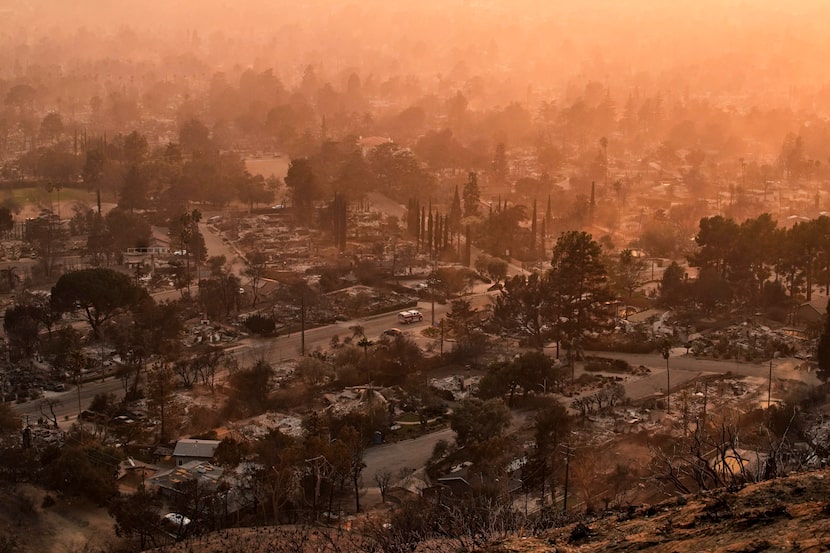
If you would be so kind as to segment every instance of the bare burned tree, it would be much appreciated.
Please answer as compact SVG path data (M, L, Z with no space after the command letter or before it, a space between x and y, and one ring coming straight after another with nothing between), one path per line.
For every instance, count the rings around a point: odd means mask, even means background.
M403 502L399 508L392 512L387 523L379 520L370 522L367 526L366 533L375 545L378 550L384 553L412 553L419 549L423 549L422 545L432 537L431 521L434 516L434 504L428 504L421 499L411 499Z
M183 387L186 389L191 389L195 383L198 375L197 365L194 361L194 359L181 359L174 362L172 366L174 372L179 378Z
M742 431L737 417L730 418L724 417L712 425L697 421L689 437L655 450L651 466L652 474L658 481L669 485L682 494L721 488L733 488L749 482L755 482L781 475L802 463L790 438L799 412L794 409L789 414L782 417L777 431L768 424L762 435L752 438L749 431ZM776 413L768 413L766 417L772 417Z
M51 420L55 428L59 428L58 427L57 415L55 413L55 407L61 405L61 401L57 399L51 398L47 398L40 401L39 407L41 414L45 417ZM44 411L49 410L48 414Z
M499 494L483 493L461 501L441 504L440 514L433 523L437 535L456 545L457 550L475 550L494 540L506 537L517 530L521 526L524 517L513 508L509 498Z
M215 379L216 373L220 366L225 365L229 366L232 360L224 351L218 348L211 348L210 350L198 356L194 361L197 365L197 369L201 383L209 388L212 393L215 388Z
M381 497L383 502L386 503L386 496L391 482L392 476L389 471L384 469L375 472L374 479L378 486Z
M294 525L290 526L259 526L255 528L248 528L237 531L230 530L213 534L210 549L227 553L296 553L300 551L315 551L321 553L347 553L358 551L369 553L381 551L371 539L361 534L341 529L315 525ZM160 552L181 550L183 545L185 550L205 550L205 539L201 536L195 536L184 539L174 546L158 548Z

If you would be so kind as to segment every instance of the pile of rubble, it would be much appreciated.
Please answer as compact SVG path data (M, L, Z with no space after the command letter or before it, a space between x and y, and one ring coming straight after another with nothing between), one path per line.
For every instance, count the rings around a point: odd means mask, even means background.
M282 433L294 437L301 437L303 434L302 421L299 417L277 413L267 413L248 420L243 424L237 426L233 429L247 440L254 440L265 436L273 430L278 430Z
M237 330L226 326L211 322L205 319L189 326L188 330L189 338L188 340L190 344L214 344L229 343L237 341L240 337L246 335Z
M772 351L778 356L798 356L809 357L815 343L797 330L785 328L774 329L767 326L748 322L706 332L688 334L688 351L695 356L718 358L739 358L743 360L759 360L768 359Z
M440 390L452 392L454 399L458 401L462 400L475 393L481 378L480 376L470 376L452 375L440 379L434 378L429 381L430 386Z

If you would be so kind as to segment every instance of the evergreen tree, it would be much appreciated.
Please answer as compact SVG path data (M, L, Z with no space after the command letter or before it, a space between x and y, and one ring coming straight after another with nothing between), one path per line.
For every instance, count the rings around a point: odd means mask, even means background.
M817 346L817 353L818 369L816 375L822 382L827 383L830 379L830 316L826 312L824 327ZM826 311L830 310L830 301L829 299Z
M477 175L475 172L470 172L468 176L468 180L464 187L463 193L464 217L477 216L480 198L480 193Z
M341 252L345 250L346 242L347 220L347 204L345 198L342 194L336 193L332 206L332 227L334 242Z
M584 333L586 329L595 329L597 321L605 317L604 302L612 298L607 283L607 273L602 261L602 248L587 232L571 231L561 235L554 247L549 274L549 281L558 298L558 308L559 316L564 318L560 324L562 333L573 345Z
M413 223L414 221L413 215L414 199L410 198L407 203L407 218L406 216L407 233L411 234L415 234L413 229L415 228Z
M532 213L531 228L531 237L530 242L529 253L532 259L535 259L537 236L537 203L534 198Z
M454 195L449 214L449 228L454 233L460 232L461 228L462 211L461 202L458 189L456 185Z
M504 143L497 144L493 160L491 166L491 171L494 179L497 184L502 184L506 183L508 175L508 165L506 155L506 148Z
M308 224L312 217L314 201L319 193L319 185L311 163L308 159L300 158L292 161L287 174L284 180L286 185L291 191L294 211L298 221L302 221Z
M424 248L424 242L426 227L426 219L425 208L421 206L420 215L419 231L418 246L418 252L422 251Z
M468 224L465 231L465 246L464 261L464 265L469 267L471 263L471 238L470 225Z
M435 250L436 254L439 254L441 250L443 238L443 233L444 217L436 212Z
M595 183L593 180L591 184L590 205L590 214L591 222L593 222L594 215L596 206L595 189Z
M545 224L546 228L550 229L551 228L552 218L551 199L550 195L548 195L547 206L545 217Z
M430 203L427 225L427 236L425 248L427 254L432 254L433 238L433 224L434 226L433 214L431 208L431 201Z

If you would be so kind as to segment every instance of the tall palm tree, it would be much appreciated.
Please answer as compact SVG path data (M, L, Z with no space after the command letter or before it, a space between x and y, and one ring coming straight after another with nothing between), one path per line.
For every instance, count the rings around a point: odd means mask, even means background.
M350 327L350 330L352 330L352 339L359 339L356 344L364 349L364 353L365 361L368 362L368 349L375 343L368 339L365 334L365 330L363 326L358 324Z

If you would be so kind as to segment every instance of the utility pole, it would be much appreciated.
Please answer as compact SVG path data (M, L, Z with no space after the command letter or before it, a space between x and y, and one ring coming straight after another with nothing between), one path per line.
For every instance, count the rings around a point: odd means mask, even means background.
M440 355L443 359L444 349L444 322L443 318L440 322Z
M569 480L569 464L571 453L570 441L565 445L566 449L566 458L565 456L566 464L565 471L564 488L563 509L563 513L567 511L568 492Z
M431 324L434 328L435 324L435 282L437 278L437 259L434 259L433 270L430 280L431 313Z
M77 380L76 384L77 392L78 414L78 421L82 420L81 419L82 408L81 407L81 376L80 367L77 370ZM79 423L79 427L81 426Z
M670 412L670 380L669 361L671 346L667 339L663 345L661 349L662 356L666 361L667 382L666 399L666 413L669 414Z
M304 298L304 294L301 294L301 311L300 315L301 327L301 356L305 356L305 313Z
M775 353L773 352L770 358L769 362L769 366L768 389L768 410L771 406L771 387L772 375L773 361Z

